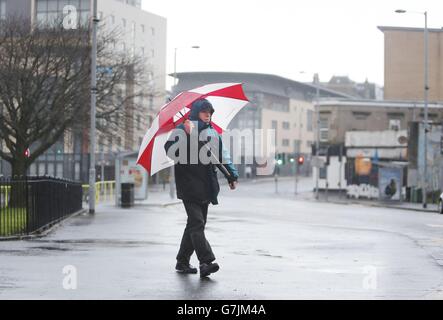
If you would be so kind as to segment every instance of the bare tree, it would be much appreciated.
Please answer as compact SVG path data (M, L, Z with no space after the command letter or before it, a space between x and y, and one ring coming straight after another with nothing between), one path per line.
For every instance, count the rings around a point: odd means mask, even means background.
M61 23L41 26L32 26L27 18L11 17L0 22L0 136L9 152L0 151L0 156L11 164L13 176L25 176L29 165L69 131L85 130L88 126L90 99L90 31L88 27L82 26L73 30L66 30L61 27ZM98 40L98 89L97 106L98 130L107 135L122 136L132 129L134 113L141 112L143 106L137 105L136 99L144 90L140 87L144 84L145 64L135 53L116 52L112 46L119 41L118 32L101 32ZM25 153L32 145L32 152L28 158Z

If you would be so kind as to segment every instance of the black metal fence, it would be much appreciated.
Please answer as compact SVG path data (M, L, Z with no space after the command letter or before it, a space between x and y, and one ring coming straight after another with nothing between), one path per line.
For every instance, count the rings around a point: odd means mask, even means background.
M60 179L49 177L21 177L19 178L0 178L0 238L4 238L16 236L28 235L39 232L62 220L72 214L82 209L82 187L81 183L68 180Z

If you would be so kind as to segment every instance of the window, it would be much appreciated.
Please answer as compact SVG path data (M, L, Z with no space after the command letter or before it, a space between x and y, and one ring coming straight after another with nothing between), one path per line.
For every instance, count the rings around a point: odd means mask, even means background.
M285 112L289 112L289 104L285 104L277 102L272 102L270 106L270 109L277 111Z
M320 141L328 141L328 130L329 132L328 119L326 118L320 118L320 126L319 130L320 132L319 137Z
M131 35L132 39L135 39L136 31L136 26L135 22L132 22L131 27Z
M1 20L6 18L6 0L0 0L0 20Z
M288 130L290 129L290 123L285 121L281 123L283 124L282 125L283 129Z
M308 110L307 113L307 131L313 131L313 112L312 110Z
M294 140L294 151L296 152L300 152L301 141L299 140Z
M80 164L79 162L75 162L74 168L74 172L75 180L80 180Z
M77 23L85 24L89 23L90 15L90 10L91 4L90 0L36 0L36 19L38 23L43 24L51 24L55 22L61 22L64 17L63 9L68 5L76 7L78 20Z
M32 176L36 176L37 174L37 165L38 164L34 163L30 166L30 175Z
M371 113L369 112L352 112L353 115L356 120L366 120Z
M44 176L46 172L45 163L39 163L38 166L38 175L40 176Z
M151 35L154 36L155 36L155 28L153 27L151 27Z
M284 147L289 146L289 139L283 139L282 142L282 146L286 146Z
M55 176L61 178L63 178L64 174L63 173L63 163L59 163L59 161L56 165L56 171Z
M389 122L389 130L394 130L396 131L401 130L401 120L399 119L390 119Z
M145 33L145 25L143 24L141 24L141 32L144 33Z
M47 171L49 176L50 176L54 177L55 173L55 164L53 163L48 163L48 169Z

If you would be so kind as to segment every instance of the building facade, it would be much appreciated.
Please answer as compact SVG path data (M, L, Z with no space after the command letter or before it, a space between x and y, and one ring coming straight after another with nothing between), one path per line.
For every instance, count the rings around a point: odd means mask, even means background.
M411 123L422 123L424 119L424 104L412 101L362 100L324 99L319 103L320 127L320 149L315 151L328 165L318 169L314 168L313 172L314 180L319 174L319 189L345 189L347 185L357 185L362 184L375 186L378 181L378 169L382 162L385 166L394 163L404 172L405 181L404 186L410 187L418 181L409 179L417 174L406 169L409 158L408 141L417 141L417 131L410 131ZM443 121L443 104L431 103L429 107L429 118L431 126L439 124ZM341 171L339 178L334 179L333 173ZM413 182L406 184L406 178ZM361 173L368 168L367 174ZM432 154L427 154L432 158Z
M396 130L407 130L410 121L424 121L424 107L423 103L415 103L412 101L361 100L325 99L319 102L320 124L320 143L326 145L343 144L345 140L345 135L347 131L373 131ZM428 115L430 122L442 123L443 119L443 104L430 103Z
M424 100L424 76L425 72L424 55L424 28L411 28L379 26L384 35L384 98L388 100L405 100L420 101ZM429 49L428 53L429 61L429 101L443 101L443 29L428 29Z
M121 36L118 43L114 43L113 50L123 51L128 54L142 57L146 64L144 78L146 82L143 86L147 90L136 100L127 103L140 105L127 121L122 124L124 134L112 136L97 135L96 148L97 170L98 180L104 170L106 179L112 179L114 175L114 158L120 152L137 150L145 133L156 113L166 100L166 18L141 10L141 0L98 0L98 15L100 23L104 30L116 30ZM85 181L88 181L89 161L89 137L87 132L77 132L73 134L67 134L45 154L36 160L29 170L31 175L50 175ZM78 15L78 23L88 23L91 17L93 1L89 0L0 0L0 18L5 18L10 15L28 17L33 24L40 23L49 23L64 16L63 10L67 4L75 7ZM8 175L8 165L3 161L0 174ZM120 88L123 94L131 84L126 81ZM131 109L131 105L124 108Z
M177 74L178 82L174 92L181 92L207 84L224 82L233 83L243 83L245 94L251 102L239 112L229 125L229 129L261 129L265 131L274 128L276 137L275 143L276 153L281 154L286 158L285 166L281 168L281 174L289 174L292 169L289 159L297 154L305 154L307 161L302 169L306 173L310 172L309 165L312 144L315 140L315 113L313 101L315 97L317 88L313 85L295 81L274 75L249 73L219 72L186 72ZM324 88L319 88L320 97L346 97L346 95ZM244 173L244 167L240 165L240 174Z

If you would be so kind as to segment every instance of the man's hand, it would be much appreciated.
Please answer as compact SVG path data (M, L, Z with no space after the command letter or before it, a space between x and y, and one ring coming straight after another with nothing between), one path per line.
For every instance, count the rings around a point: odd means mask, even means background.
M195 127L193 123L188 119L184 121L184 125L186 133L190 135L192 131L193 128Z
M229 186L231 190L235 190L238 183L237 181L233 181L229 183Z

